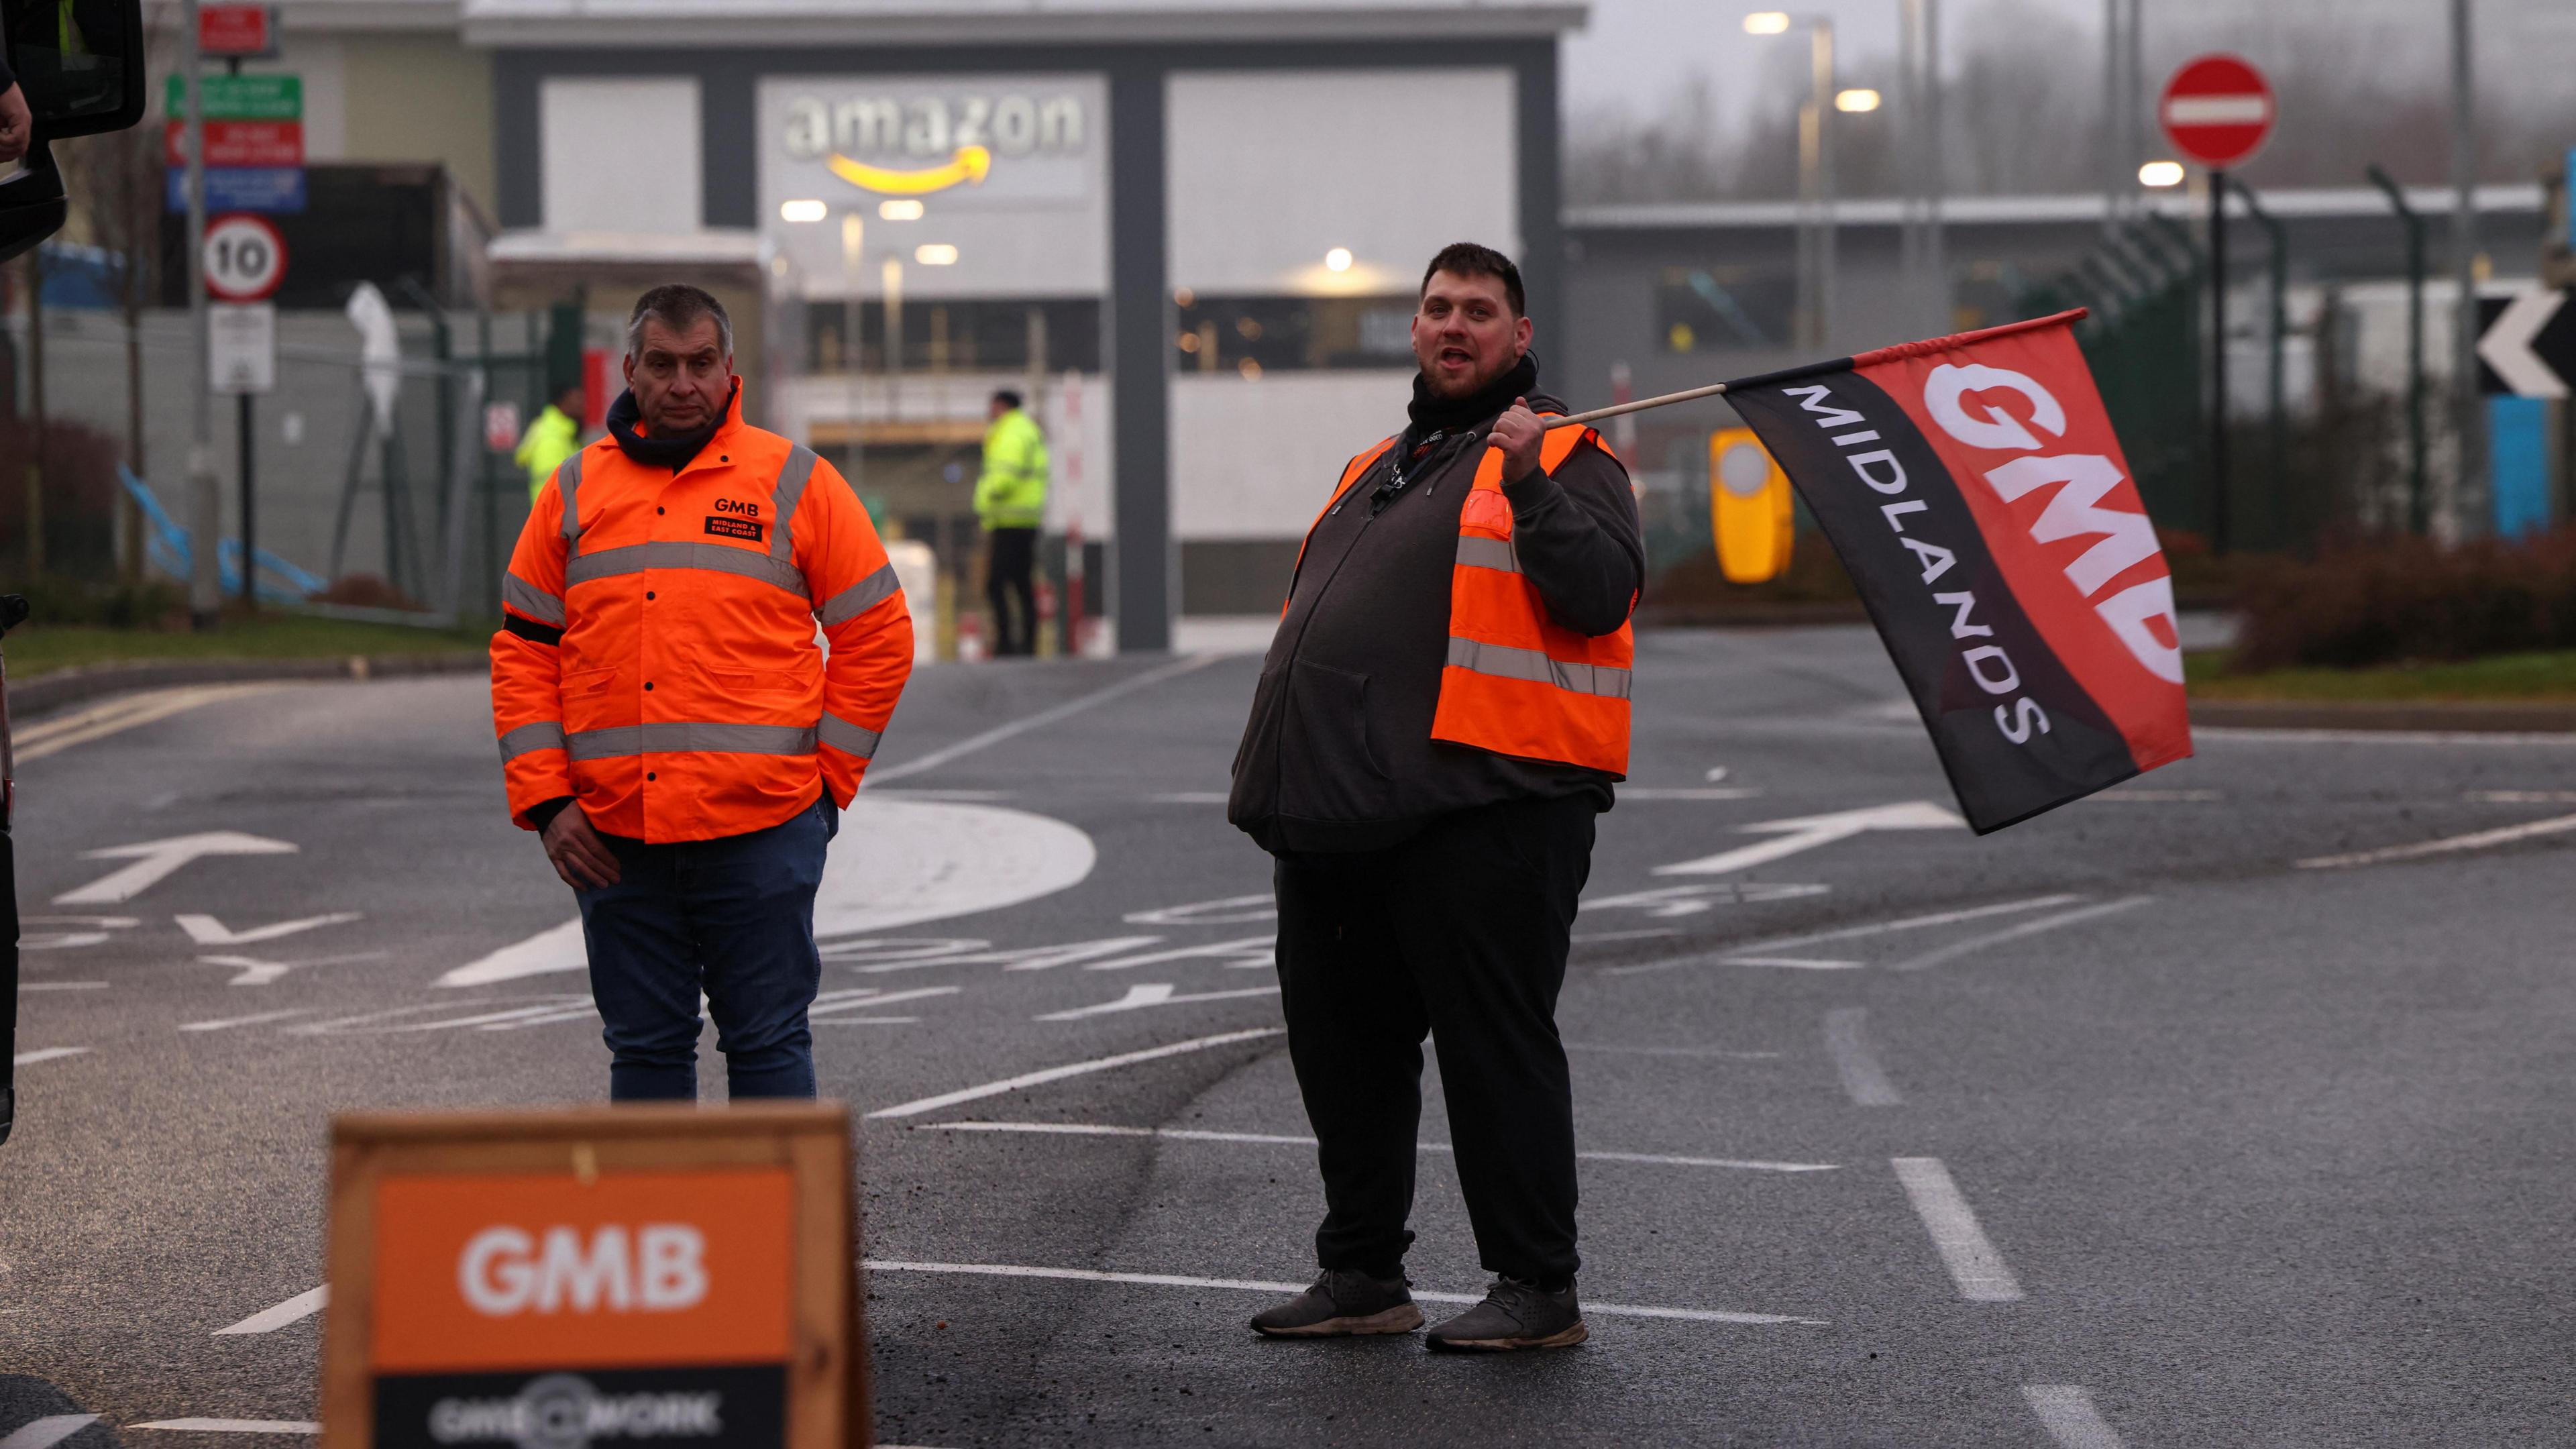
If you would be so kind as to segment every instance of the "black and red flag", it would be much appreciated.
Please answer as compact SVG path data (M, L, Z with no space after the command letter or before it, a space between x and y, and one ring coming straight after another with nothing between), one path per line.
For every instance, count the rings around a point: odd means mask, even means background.
M1985 834L2192 753L2171 575L2073 331L2074 313L1896 347L1727 385L1724 394L1790 477L1845 566L1924 718L1970 826Z

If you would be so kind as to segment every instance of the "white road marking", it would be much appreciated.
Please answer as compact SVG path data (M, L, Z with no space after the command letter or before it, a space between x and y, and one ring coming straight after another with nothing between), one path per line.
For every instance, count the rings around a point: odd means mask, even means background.
M1091 971L1131 969L1138 966L1182 961L1213 960L1221 961L1231 968L1253 969L1273 965L1276 940L1275 935L1263 934L1210 943L1172 948L1088 963L1084 969Z
M1698 787L1670 788L1621 786L1615 792L1620 801L1731 801L1755 798L1764 793L1759 789L1740 787Z
M22 952L59 949L77 949L104 943L109 940L111 931L131 928L139 924L139 918L95 916L27 916L21 918L21 927L43 925L84 927L88 930L36 932L21 936L18 947Z
M1656 875L1701 875L1724 874L1765 864L1874 830L1913 830L1967 828L1965 822L1954 813L1932 802L1914 801L1738 826L1740 832L1776 835L1776 839L1713 855L1655 868Z
M2494 790L2465 792L2463 799L2487 803L2543 804L2576 802L2576 791Z
M1612 931L1572 936L1572 944L1585 944L1640 939L1660 939L1682 934L1677 928L1644 928L1627 930Z
M1225 656L1211 653L1186 657L1021 719L1015 720L900 765L871 768L868 778L870 784L884 784L933 770L944 764L1124 696L1219 662Z
M836 1016L811 1022L816 1027L831 1027L865 1025L917 1024L923 1019L917 1016L869 1017Z
M1886 1075L1865 1037L1865 1009L1860 1007L1833 1008L1826 1013L1824 1023L1825 1044L1847 1094L1857 1106L1900 1106L1903 1100Z
M823 950L824 960L847 962L854 955L865 961L854 968L863 973L877 974L953 965L997 965L1008 971L1045 970L1138 950L1162 942L1161 936L1139 935L1025 948L985 949L985 941L959 942L957 950L899 952L880 959L865 960L865 942Z
M1722 964L1737 966L1817 970L1845 970L1862 968L1866 963L1849 960L1768 956L1731 956L1724 959Z
M871 1011L902 1002L960 994L963 987L948 985L889 991L879 988L861 988L820 993L809 1010L809 1018L817 1020L839 1013L854 1011Z
M13 1055L13 1066L24 1066L48 1061L68 1058L88 1053L91 1048L83 1047L54 1047L18 1052Z
M26 763L77 745L157 721L217 700L260 692L271 686L254 685L192 686L128 696L63 717L46 720L21 731L13 752L17 763Z
M245 945L276 939L310 930L363 919L360 912L339 912L235 931L224 927L217 917L207 914L181 914L173 918L194 943L201 945Z
M384 951L368 951L294 962L278 962L240 955L207 955L196 958L200 963L232 968L240 973L227 981L229 986L263 986L272 984L284 977L289 970L383 959L391 953Z
M85 990L107 989L111 983L104 981L77 981L41 982L22 981L18 989L23 992Z
M1125 995L1113 1002L1037 1016L1037 1021L1064 1021L1152 1007L1277 995L1280 989L1277 985L1177 995L1175 985L1163 983L1145 983L1129 987Z
M214 1331L214 1336L267 1334L320 1313L327 1305L329 1287L325 1284L303 1292L227 1326Z
M1741 1050L1671 1046L1653 1046L1564 1042L1565 1050L1638 1055L1753 1060L1779 1059L1784 1053L1775 1051Z
M39 1417L21 1425L0 1440L0 1449L48 1449L99 1420L97 1414L75 1413Z
M1826 894L1831 888L1821 884L1778 884L1725 882L1688 884L1581 899L1580 908L1587 913L1610 909L1637 909L1660 919L1707 913L1718 905L1764 903Z
M2059 1449L2123 1449L2123 1441L2097 1411L2086 1388L2070 1385L2024 1385L2022 1393Z
M1688 965L1722 964L1741 959L1747 954L1922 929L2078 902L2085 898L2076 894L2058 894L1934 913L1755 942L1721 953L1607 968L1604 974L1633 974L1674 969Z
M1194 805L1222 805L1228 803L1230 796L1225 792L1207 791L1182 791L1156 794L1148 798L1154 803Z
M1097 856L1090 836L1064 821L998 805L883 798L864 790L847 813L829 851L815 906L814 931L819 938L857 936L930 921L1000 909L1070 888L1089 876ZM546 974L584 971L588 960L580 922L576 918L439 976L440 987L472 987Z
M182 1024L177 1030L189 1032L210 1032L283 1020L307 1014L315 1008L296 1008L264 1012L241 1016L206 1020Z
M1937 1158L1892 1158L1892 1166L1963 1299L1980 1302L2018 1301L2025 1295L1983 1230L1943 1163Z
M2576 814L2469 834L2361 852L2303 859L2294 863L2300 869L2348 868L2493 847L2576 830Z
M867 1259L863 1265L868 1271L1028 1278L1147 1286L1293 1294L1305 1291L1311 1284L1000 1264L973 1264ZM1823 1326L1827 1321L1788 1316L1712 1310L1590 1303L1583 1304L1585 1314L1734 1324ZM1420 1301L1468 1304L1482 1301L1484 1294L1413 1291L1411 1296Z
M1126 923L1165 926L1188 925L1237 924L1271 920L1276 918L1275 897L1269 892L1254 893L1128 913L1121 918Z
M1259 1028L1231 1032L1040 1070L871 1112L870 1118L893 1118L908 1117L1032 1086L1134 1064L1284 1034L1284 1028Z
M263 1420L193 1417L136 1423L125 1427L136 1430L163 1430L193 1432L314 1435L320 1433L320 1424L309 1421Z
M135 897L196 858L212 855L259 855L295 853L299 847L292 843L231 831L216 831L81 852L82 860L132 859L134 863L77 889L53 897L55 904L118 904Z
M2091 905L2020 923L2005 929L1969 938L1926 953L1890 964L1886 969L1896 971L1916 971L1930 968L1987 948L2122 912L2149 902L2153 897L2133 896L2118 900Z
M2178 789L2172 790L2116 788L2084 797L2080 802L2117 803L2196 803L2220 801L2226 798L2222 792L2212 789Z
M913 1130L924 1130L1082 1136L1147 1137L1171 1140L1316 1147L1314 1137L1169 1128L1154 1128L1097 1124L1030 1122L958 1121L918 1124ZM1800 1174L1838 1170L1839 1164L1733 1159L1678 1155L1586 1150L1575 1153L1579 1159ZM1428 1153L1455 1153L1454 1143L1418 1142L1417 1151Z

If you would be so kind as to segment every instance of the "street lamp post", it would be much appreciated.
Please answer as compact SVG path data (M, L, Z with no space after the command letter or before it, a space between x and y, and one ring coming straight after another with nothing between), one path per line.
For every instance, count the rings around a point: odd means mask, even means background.
M1832 146L1830 116L1836 100L1834 34L1831 18L1766 11L1746 15L1743 28L1750 35L1774 36L1803 26L1810 34L1811 96L1799 111L1800 177L1800 235L1798 251L1798 333L1802 346L1825 348L1831 333L1837 247L1834 227Z

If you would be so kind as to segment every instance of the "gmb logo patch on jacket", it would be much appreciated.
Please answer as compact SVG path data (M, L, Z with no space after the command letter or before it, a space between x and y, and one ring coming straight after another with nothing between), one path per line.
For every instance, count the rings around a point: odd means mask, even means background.
M705 519L704 530L706 534L759 542L763 536L763 524L746 519L716 516L710 516Z

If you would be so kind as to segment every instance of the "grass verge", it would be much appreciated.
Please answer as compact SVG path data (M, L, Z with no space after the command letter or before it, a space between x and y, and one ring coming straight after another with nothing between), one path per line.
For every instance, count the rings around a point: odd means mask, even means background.
M2358 702L2576 702L2576 649L2499 654L2463 661L2419 662L2351 669L2289 667L2249 674L2228 674L2226 651L2197 652L2186 656L2187 686L2193 698L2235 701Z
M188 632L31 624L11 632L2 645L10 678L21 681L63 669L120 662L326 658L359 655L412 655L480 652L488 646L489 631L456 632L272 613L252 617L228 616L219 631L205 636Z

